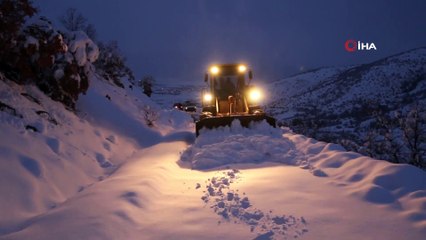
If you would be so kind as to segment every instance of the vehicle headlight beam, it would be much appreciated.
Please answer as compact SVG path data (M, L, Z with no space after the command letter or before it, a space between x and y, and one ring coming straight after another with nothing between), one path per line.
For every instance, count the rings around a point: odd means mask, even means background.
M220 72L220 68L217 66L212 66L210 69L211 74L216 75Z
M263 98L263 94L261 90L257 88L254 88L250 90L248 94L249 101L253 103L259 103Z

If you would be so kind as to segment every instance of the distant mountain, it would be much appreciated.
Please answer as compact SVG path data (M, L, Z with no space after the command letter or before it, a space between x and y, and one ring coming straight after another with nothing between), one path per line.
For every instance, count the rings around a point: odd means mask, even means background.
M283 125L287 125L296 131L323 140L343 143L350 140L353 150L362 150L366 144L371 147L371 136L373 131L376 136L372 138L375 142L380 141L380 137L386 137L381 129L387 127L389 131L400 129L399 138L402 142L404 127L403 123L411 112L416 111L420 124L423 128L425 122L426 90L426 48L419 48L388 57L371 63L345 67L332 67L322 68L303 73L274 82L269 85L271 100L267 108ZM389 157L384 155L376 156L369 154L375 157L384 158ZM404 146L401 151L410 152ZM423 151L421 157L426 158ZM424 140L419 145L424 144Z
M384 106L393 110L420 100L424 101L426 97L426 48L420 48L379 60L371 63L348 67L331 67L318 69L274 82L270 86L274 101L271 102L270 107L273 112L279 118L284 120L293 118L300 114L304 114L309 107L318 107L327 114L343 117L366 102L373 102L378 106Z
M200 84L199 85L195 84L189 85L191 84L182 84L178 83L174 84L163 84L159 83L154 85L152 99L154 101L158 104L165 108L173 108L174 103L180 103L186 105L194 105L201 108L201 96L202 90L206 88L206 87Z

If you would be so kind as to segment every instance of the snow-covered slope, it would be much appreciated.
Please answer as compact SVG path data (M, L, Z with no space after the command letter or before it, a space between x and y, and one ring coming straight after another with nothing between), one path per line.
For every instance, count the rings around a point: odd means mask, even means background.
M282 124L290 127L297 132L321 140L343 144L347 148L379 159L383 159L395 162L410 163L419 167L426 168L426 137L415 138L426 134L426 48L420 48L385 58L372 63L340 68L323 68L284 79L271 83L269 87L272 100L267 108Z
M306 90L314 87L319 84L326 79L330 78L348 69L350 67L342 67L338 68L334 67L326 67L313 70L292 76L281 80L275 81L270 84L270 93L273 99L277 98L277 96L288 97L286 98L295 97L299 95L303 95Z
M177 133L182 131L192 130L191 119L178 111L159 111L159 107L141 94L136 92L129 92L111 85L95 78L87 95L81 97L77 107L78 111L77 115L65 109L63 105L48 98L34 86L21 86L7 80L0 81L0 100L1 104L0 119L0 194L0 235L14 230L22 221L50 210L56 207L88 186L103 179L112 172L138 149L164 141L172 141L176 138L191 140L193 134ZM146 126L146 108L154 113L155 122L153 127ZM111 100L106 99L107 94Z
M194 85L174 83L172 84L155 84L154 86L152 98L156 103L166 108L172 108L175 103L180 103L185 104L194 105L201 108L201 91L207 87L201 84L199 85Z
M426 97L426 48L419 48L380 60L372 63L349 67L333 68L324 68L298 75L275 82L270 85L270 90L274 100L270 105L270 107L279 119L295 118L299 112L302 114L311 107L315 107L323 114L337 116L342 116L340 120L344 119L352 112L365 103L376 105L370 107L376 107L385 106L389 109L396 109L402 106L417 101L425 101Z

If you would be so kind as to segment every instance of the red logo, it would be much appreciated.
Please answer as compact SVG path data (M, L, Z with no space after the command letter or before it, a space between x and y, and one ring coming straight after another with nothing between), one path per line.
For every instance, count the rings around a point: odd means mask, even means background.
M358 46L357 46L358 44L356 40L347 40L345 43L345 49L349 52L353 52L357 50Z
M350 52L354 52L359 50L361 51L365 50L368 51L373 50L377 50L377 48L375 45L375 43L371 42L371 43L359 41L353 40L347 40L345 43L345 47L346 51Z

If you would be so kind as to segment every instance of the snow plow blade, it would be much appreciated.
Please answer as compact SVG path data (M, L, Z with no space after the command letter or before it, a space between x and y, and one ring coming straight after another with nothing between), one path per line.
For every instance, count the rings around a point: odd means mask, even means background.
M217 128L220 127L231 126L232 122L237 119L243 127L249 128L251 122L260 122L264 120L273 127L275 128L276 126L276 121L274 118L264 115L237 115L235 116L228 116L212 117L208 117L203 119L196 122L196 137L198 137L202 128L211 129Z

